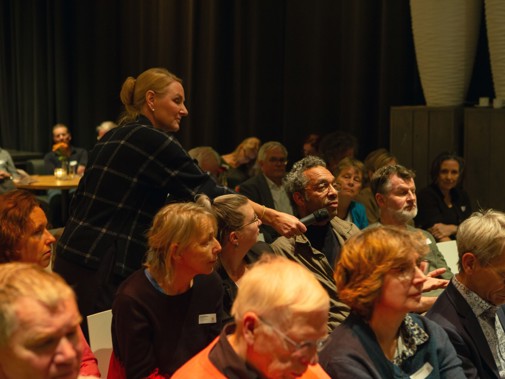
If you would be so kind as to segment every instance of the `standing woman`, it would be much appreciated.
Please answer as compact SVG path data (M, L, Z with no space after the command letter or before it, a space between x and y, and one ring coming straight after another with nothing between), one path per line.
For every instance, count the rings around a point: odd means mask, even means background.
M225 170L221 175L220 180L226 184L230 188L235 189L243 182L256 174L252 172L254 165L261 143L261 141L256 137L250 137L243 140L236 148L233 152L221 156L221 167Z
M145 268L138 270L125 280L119 289L112 308L113 317L112 324L113 351L108 375L108 379L145 378L155 379L162 378L169 378L175 370L210 343L220 332L222 324L222 286L218 275L212 272L221 248L216 238L217 226L215 218L211 211L201 205L193 203L173 203L164 207L158 212L148 233L148 250Z
M232 306L237 294L239 281L244 274L248 269L248 265L253 263L254 258L248 253L256 242L259 234L259 228L261 222L245 196L237 194L229 194L215 198L212 207L216 216L218 224L218 238L222 248L221 254L219 256L216 270L223 280L224 293L223 302L223 309L226 317L225 322L232 320L231 311Z
M320 364L332 378L344 379L429 378L465 378L461 363L445 331L437 324L412 312L419 307L424 283L427 279L423 272L422 258L427 251L426 238L421 234L390 226L382 226L375 228L369 228L349 239L342 249L341 257L335 268L335 277L340 299L352 309L350 316L332 332L329 343L320 354Z
M156 212L167 202L192 200L197 193L205 193L211 198L233 191L217 185L210 175L203 172L182 147L173 134L179 130L181 119L189 114L184 104L185 96L181 80L164 68L152 68L139 75L137 79L129 76L124 82L120 95L125 111L117 128L111 130L98 141L90 153L87 168L72 199L70 216L62 236L58 242L54 270L62 275L76 291L80 310L84 316L110 308L118 285L127 277L141 266L146 249L145 231L149 229ZM305 227L294 217L250 202L264 222L274 226L281 234L293 235L304 231Z
M415 220L416 226L429 231L435 238L437 242L448 241L455 238L459 224L470 216L472 212L470 200L467 194L461 186L464 168L464 162L463 158L447 152L443 152L436 157L432 163L431 172L432 184L422 190L417 194L418 210L418 214Z

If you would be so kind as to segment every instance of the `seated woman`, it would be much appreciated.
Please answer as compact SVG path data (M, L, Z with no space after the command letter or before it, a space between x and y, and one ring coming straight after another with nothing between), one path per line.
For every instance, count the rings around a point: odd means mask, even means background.
M214 215L201 204L189 203L172 203L164 207L156 214L152 226L148 232L148 249L145 267L135 272L120 285L112 307L112 329L113 351L109 368L108 378L169 378L175 370L210 343L220 332L222 325L222 305L223 291L220 278L213 270L221 247L216 239L217 227Z
M36 264L45 268L49 266L51 260L52 248L55 238L47 229L48 222L45 214L34 195L26 190L15 190L0 195L0 264L16 261ZM93 377L100 377L96 358L93 354L81 330L79 328L81 344L83 348L83 353L79 375Z
M472 212L470 200L466 192L462 189L461 185L464 167L464 160L460 157L454 154L445 152L438 155L432 162L431 173L432 184L417 193L418 213L415 219L416 226L429 231L435 238L437 242L448 241L455 238L459 224L470 216Z
M212 206L218 222L218 238L222 248L221 254L219 255L216 270L223 280L224 293L223 306L225 317L224 323L232 320L231 312L231 308L237 294L238 288L237 284L241 278L248 269L248 264L252 263L255 259L248 253L256 242L259 234L259 228L261 222L248 201L247 197L237 194L232 194L228 195L223 195L215 198Z
M340 259L336 266L335 277L340 299L350 307L352 311L349 317L332 332L329 343L320 354L320 363L332 378L346 379L385 378L465 378L461 362L443 329L437 324L421 316L409 312L416 310L420 303L423 286L427 279L423 272L425 264L420 262L427 251L426 238L420 234L391 226L382 226L367 229L347 241L342 250Z
M364 161L366 171L366 175L363 179L363 184L360 193L356 196L355 200L360 203L365 207L368 223L373 224L378 222L380 217L380 211L370 187L370 180L375 171L384 166L397 164L397 160L386 148L379 148L369 153Z
M364 174L364 164L360 161L356 159L347 157L341 160L336 166L334 173L333 173L336 179L337 188L339 192L339 199L337 216L342 219L354 223L359 229L363 229L368 226L368 221L365 209L363 205L355 200L356 196L360 193L362 186Z
M240 184L254 175L253 168L261 143L260 139L256 137L250 137L243 140L232 153L221 155L221 165L224 170L222 174L223 178L219 178L220 182L223 182L228 187L236 190Z

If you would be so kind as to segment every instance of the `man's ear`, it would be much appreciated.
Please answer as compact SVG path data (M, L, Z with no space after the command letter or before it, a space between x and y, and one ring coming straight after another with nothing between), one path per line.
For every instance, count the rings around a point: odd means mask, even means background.
M375 200L380 209L381 208L385 206L385 197L384 195L380 193L376 193L375 196Z
M305 199L302 193L300 192L294 192L292 196L293 198L293 200L297 206L304 206L305 204Z
M465 252L461 257L461 262L462 268L464 273L469 275L473 274L479 265L479 264L478 260L474 254L470 252Z
M246 312L242 319L242 329L243 337L245 341L249 346L253 345L256 337L256 332L257 326L259 322L258 316L252 312Z

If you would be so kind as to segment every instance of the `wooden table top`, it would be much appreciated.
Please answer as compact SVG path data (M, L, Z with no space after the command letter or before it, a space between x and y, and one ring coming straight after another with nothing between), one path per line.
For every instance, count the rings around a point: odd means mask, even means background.
M81 178L81 176L76 175L72 178L67 178L63 179L57 178L53 175L31 175L30 179L35 181L32 182L21 180L21 182L15 183L16 187L21 189L36 190L58 189L63 190L67 190L77 188L79 182Z

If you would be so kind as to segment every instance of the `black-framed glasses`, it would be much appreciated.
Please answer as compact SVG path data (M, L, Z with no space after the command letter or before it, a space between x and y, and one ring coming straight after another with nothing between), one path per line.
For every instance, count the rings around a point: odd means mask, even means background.
M294 352L300 351L305 349L311 351L316 350L314 351L320 352L326 346L329 341L329 337L328 335L322 338L318 339L314 341L303 341L299 343L295 341L288 336L283 332L272 324L264 319L264 318L259 316L259 320L273 330L279 335L292 347L291 351Z
M256 213L255 213L252 221L249 222L239 227L237 230L239 230L247 226L257 222L259 221L259 219Z

